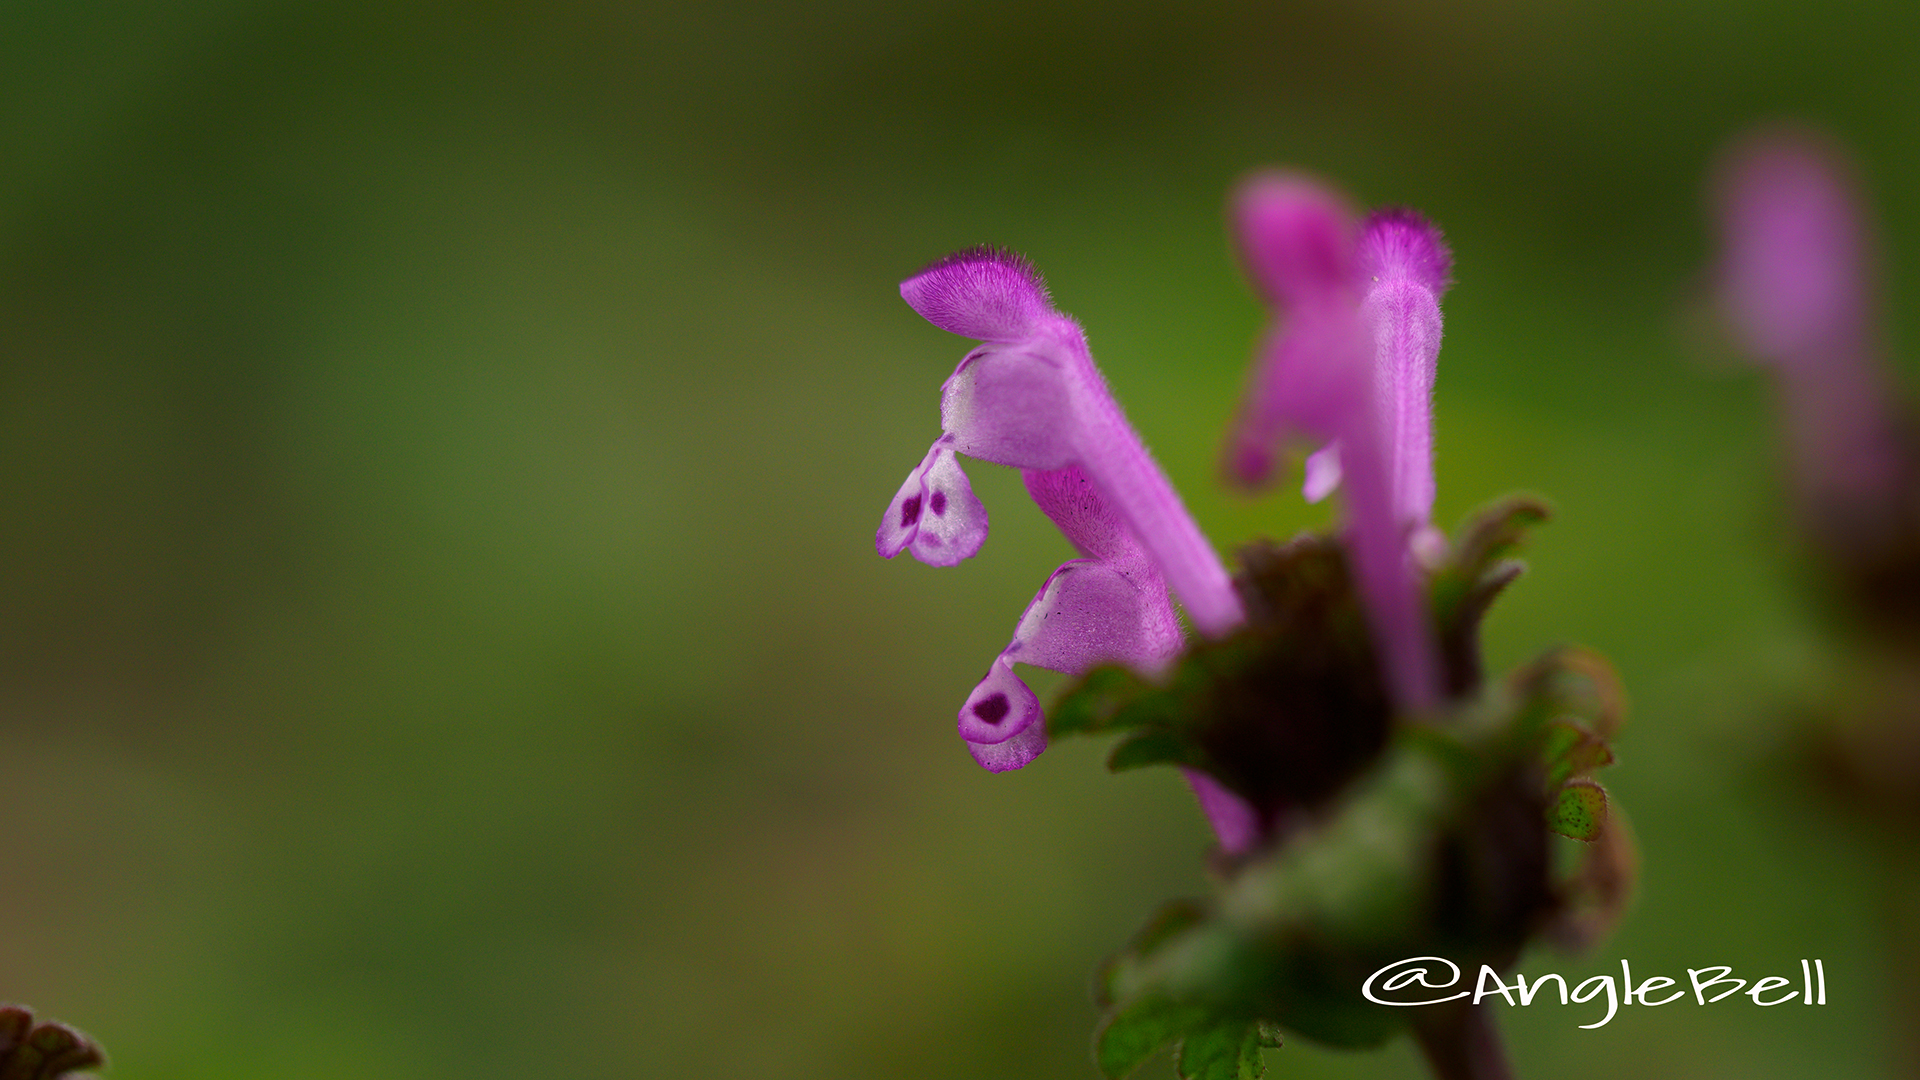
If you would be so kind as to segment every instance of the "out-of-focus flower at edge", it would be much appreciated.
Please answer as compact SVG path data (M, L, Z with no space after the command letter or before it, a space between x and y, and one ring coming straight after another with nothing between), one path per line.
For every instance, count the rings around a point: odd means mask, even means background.
M1264 174L1241 186L1232 219L1243 262L1276 321L1256 359L1250 395L1229 449L1228 472L1249 485L1270 480L1283 444L1303 440L1320 447L1308 467L1310 496L1344 491L1341 536L1248 545L1232 578L1119 411L1073 322L1053 309L1037 273L1016 255L982 247L946 258L901 285L903 298L936 326L980 340L944 384L941 435L889 505L876 538L878 550L948 567L979 551L987 524L955 455L1020 467L1029 493L1081 553L1048 578L959 715L960 732L980 764L996 772L1023 766L1044 748L1049 733L1122 734L1109 767L1175 764L1189 778L1221 842L1218 902L1172 904L1108 967L1097 992L1107 1010L1095 1056L1109 1077L1124 1076L1161 1045L1176 1044L1180 1076L1256 1075L1280 1025L1335 1046L1370 1046L1410 1026L1440 1078L1496 1080L1509 1074L1485 1013L1447 1008L1416 1018L1355 996L1367 973L1401 956L1442 955L1504 968L1541 932L1588 940L1620 913L1632 875L1630 848L1608 821L1605 792L1586 775L1606 763L1620 708L1609 668L1588 653L1551 652L1494 689L1482 680L1477 629L1491 601L1520 571L1504 554L1545 511L1533 499L1509 499L1468 522L1451 547L1432 525L1431 395L1451 260L1437 230L1412 211L1384 210L1357 224L1338 195L1299 176ZM1012 671L1018 661L1081 676L1043 721L1038 699ZM1571 877L1553 871L1552 831L1594 843ZM1199 634L1184 641L1168 587Z
M1736 143L1722 160L1712 190L1721 238L1717 293L1739 345L1775 375L1789 447L1790 471L1806 524L1822 542L1855 548L1883 543L1910 485L1877 326L1872 246L1845 159L1828 141L1805 129L1778 128L1761 131Z
M1920 452L1912 410L1902 401L1885 365L1877 317L1874 244L1849 163L1831 140L1805 128L1774 127L1738 139L1723 156L1709 189L1721 234L1716 298L1740 347L1767 368L1776 380L1797 521L1838 634L1828 689L1792 708L1810 720L1789 746L1795 762L1878 843L1874 870L1885 885L1887 971L1902 974L1920 966L1920 858L1912 841L1920 825ZM1902 1044L1901 1076L1920 1071L1920 991L1898 977L1889 992Z

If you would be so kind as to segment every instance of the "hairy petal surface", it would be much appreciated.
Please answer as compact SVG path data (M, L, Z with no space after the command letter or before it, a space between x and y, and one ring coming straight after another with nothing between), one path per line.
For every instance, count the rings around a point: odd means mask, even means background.
M960 251L937 262L901 284L902 298L931 323L947 331L983 341L1012 342L1033 335L1054 312L1042 277L1027 259L1011 251L983 246Z
M1381 431L1388 444L1391 497L1398 519L1411 531L1429 524L1434 493L1432 458L1432 398L1443 326L1439 301L1450 282L1451 256L1438 230L1414 211L1392 208L1372 214L1361 230L1356 257L1365 295L1360 310L1375 343L1375 388Z
M946 258L901 284L902 298L937 326L986 341L963 360L943 387L942 422L958 453L1022 469L1048 471L1078 466L1157 566L1204 634L1223 634L1244 617L1223 565L1122 413L1093 362L1079 325L1052 308L1041 278L1022 258L994 249L977 247Z
M1050 471L1076 466L1167 580L1202 633L1223 634L1245 617L1224 567L1125 418L1092 359L1079 326L1050 307L1043 283L1024 260L995 249L974 249L949 257L903 283L901 295L925 317L946 329L979 337L988 343L968 354L942 388L942 421L958 453L1027 470Z

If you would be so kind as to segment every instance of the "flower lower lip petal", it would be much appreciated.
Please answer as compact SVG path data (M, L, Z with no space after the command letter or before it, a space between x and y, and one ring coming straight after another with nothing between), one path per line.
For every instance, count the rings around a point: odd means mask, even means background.
M996 658L986 675L969 696L959 715L959 733L969 744L992 745L1011 739L1037 724L1041 711L1039 701L1030 688L1017 676L1004 658Z
M890 503L876 535L877 552L888 559L907 549L921 562L936 566L952 566L978 553L988 534L987 510L974 493L947 437L937 441L910 475Z
M1046 725L1037 723L1030 726L1018 735L1000 742L991 744L968 742L968 748L979 765L991 772L1003 772L1022 768L1044 751L1047 745Z

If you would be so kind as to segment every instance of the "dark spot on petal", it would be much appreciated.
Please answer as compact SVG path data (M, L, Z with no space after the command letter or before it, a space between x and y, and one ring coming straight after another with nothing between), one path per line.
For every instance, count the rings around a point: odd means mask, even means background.
M943 491L935 491L931 497L929 506L932 513L937 516L943 515L947 504L947 497Z
M915 524L920 516L921 498L916 495L905 500L901 506L900 528L908 528Z
M972 712L981 720L992 725L996 725L1006 718L1010 710L1009 700L1004 693L996 693L974 704Z

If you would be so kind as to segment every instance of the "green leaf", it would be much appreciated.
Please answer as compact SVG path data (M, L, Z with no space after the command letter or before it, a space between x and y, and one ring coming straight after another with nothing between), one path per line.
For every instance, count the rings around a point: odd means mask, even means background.
M1109 756L1108 766L1111 771L1118 772L1154 764L1172 764L1200 767L1202 763L1191 741L1163 728L1153 728L1136 734L1119 743Z
M1549 516L1545 504L1526 496L1514 496L1481 510L1458 530L1450 556L1433 571L1429 585L1429 605L1434 628L1452 693L1474 692L1483 677L1479 643L1480 623L1497 596L1525 570L1520 562L1502 557L1518 543L1527 529Z
M1181 1080L1260 1080L1266 1074L1261 1054L1263 1026L1252 1022L1227 1021L1208 1024L1191 1033L1182 1041L1177 1060L1177 1073Z
M1559 884L1564 903L1546 932L1557 947L1575 951L1586 950L1611 931L1624 913L1637 883L1639 860L1631 833L1618 809L1609 807L1609 820L1597 840L1583 847L1573 873Z
M1096 733L1111 729L1116 718L1123 709L1143 697L1155 693L1154 687L1126 668L1117 666L1102 666L1091 671L1066 690L1047 713L1046 722L1051 736L1081 733Z
M1612 762L1613 756L1606 742L1580 725L1565 718L1548 722L1543 755L1547 771L1547 789L1551 790Z
M1616 734L1626 714L1625 692L1611 663L1595 651L1578 647L1563 647L1549 651L1511 674L1508 687L1523 705L1519 715L1521 725L1539 730L1554 722L1577 716L1583 728L1608 741Z
M1132 1072L1158 1049L1178 1040L1207 1020L1205 1011L1196 1006L1177 1004L1157 995L1136 1001L1108 1019L1096 1037L1096 1061L1103 1074L1111 1080L1120 1080Z
M1551 511L1541 499L1526 495L1513 495L1502 499L1477 513L1459 530L1451 563L1471 580L1478 580L1493 563L1518 544L1528 529L1548 519Z
M1142 928L1135 933L1124 950L1105 962L1096 974L1095 987L1096 1004L1108 1009L1126 994L1121 984L1129 978L1142 962L1168 941L1181 933L1202 923L1208 917L1208 908L1197 900L1179 899L1164 904Z
M1591 842L1599 837L1606 818L1607 800L1604 788L1590 780L1576 779L1569 782L1561 789L1555 805L1548 810L1547 819L1550 828L1556 832L1574 839Z

